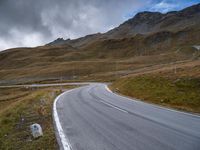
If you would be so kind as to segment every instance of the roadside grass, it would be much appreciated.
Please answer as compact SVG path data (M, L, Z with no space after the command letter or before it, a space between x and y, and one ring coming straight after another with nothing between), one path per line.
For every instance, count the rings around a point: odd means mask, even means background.
M1 113L1 112L6 111L7 108L8 110L8 107L12 107L11 106L19 101L21 97L24 97L28 95L29 94L30 94L28 90L26 90L18 88L10 88L8 89L10 90L1 88L0 91L0 115Z
M29 150L42 149L58 149L58 145L57 145L53 126L52 113L52 108L53 102L56 96L61 93L60 87L55 87L53 88L49 87L47 88L35 88L29 89L19 88L11 89L13 88L4 89L0 91L0 95L7 93L17 97L16 99L13 98L6 103L1 98L0 103L4 103L5 108L0 111L0 150L17 149L24 150L31 149ZM39 123L42 127L44 136L37 139L33 139L30 130L30 125L34 123ZM20 96L22 97L17 96L19 91L29 93L25 96ZM73 88L70 86L65 86L65 90L67 88Z
M161 105L177 109L191 112L200 113L200 79L198 76L197 78L193 77L179 77L181 78L170 76L171 77L164 75L166 76L159 74L150 74L146 75L142 75L134 77L123 78L118 80L111 85L111 89L122 94L139 99L143 100L144 101Z

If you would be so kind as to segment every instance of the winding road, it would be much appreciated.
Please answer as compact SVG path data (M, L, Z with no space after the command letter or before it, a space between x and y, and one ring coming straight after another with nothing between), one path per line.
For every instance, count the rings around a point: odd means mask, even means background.
M58 132L57 133L57 137L60 141L61 149L84 150L200 150L200 116L168 109L136 100L121 96L111 92L105 84L97 83L91 84L65 92L58 97L57 98L54 104L54 117Z

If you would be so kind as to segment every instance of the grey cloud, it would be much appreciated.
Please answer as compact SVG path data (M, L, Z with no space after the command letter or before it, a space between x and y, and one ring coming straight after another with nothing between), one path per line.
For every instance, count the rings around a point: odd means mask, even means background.
M78 0L0 0L0 49L1 49L19 46L34 46L46 43L58 37L71 38L78 38L78 37L97 32L104 32L113 27L118 25L124 21L124 16L128 13L145 5L148 2L144 0Z

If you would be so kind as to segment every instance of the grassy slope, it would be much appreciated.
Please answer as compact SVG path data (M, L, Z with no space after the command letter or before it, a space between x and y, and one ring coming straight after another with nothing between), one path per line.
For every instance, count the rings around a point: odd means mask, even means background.
M54 78L58 79L61 77L71 81L73 76L77 76L77 80L98 80L105 79L107 73L118 71L127 71L137 69L145 66L163 63L169 63L181 60L193 59L199 56L199 52L191 47L192 45L199 44L199 34L200 30L198 26L193 29L186 29L181 32L176 32L167 34L164 32L156 33L149 35L136 35L135 37L119 39L111 39L96 41L78 49L71 47L67 45L63 46L47 46L32 48L20 48L7 50L0 53L0 82L4 80L9 80L7 81L22 79L25 81L31 80L35 81L47 79L48 80ZM103 78L97 74L104 74ZM111 77L108 75L108 81Z
M37 149L53 149L57 149L57 145L54 132L52 118L52 112L51 112L53 101L56 95L60 92L59 88L45 88L35 89L10 88L6 89L1 89L0 94L2 96L0 102L0 106L4 106L0 110L0 124L1 128L0 133L0 150L9 149ZM37 123L41 124L42 128L43 128L44 136L38 139L34 140L31 135L29 126L33 123ZM24 118L24 122L21 121L22 116ZM26 96L22 95L26 92ZM70 86L66 88L71 88Z
M198 65L192 68L190 67L178 68L176 74L174 74L174 70L161 71L148 74L139 75L126 77L127 78L122 78L118 80L111 85L111 88L116 91L128 96L140 99L144 101L161 105L191 112L195 112L200 113L200 66Z

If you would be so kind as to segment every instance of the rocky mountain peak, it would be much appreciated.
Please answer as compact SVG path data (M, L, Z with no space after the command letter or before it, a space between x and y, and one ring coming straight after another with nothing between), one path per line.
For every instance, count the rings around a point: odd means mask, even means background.
M56 45L60 45L64 44L68 41L70 41L70 39L65 40L62 38L57 38L57 39L52 42L51 42L45 45L51 46Z
M161 17L163 14L159 12L155 12L143 11L145 12L141 12L137 14L136 14L134 18L131 18L136 20L138 19L140 20L155 19Z
M60 42L65 40L62 38L58 38L54 41L56 42Z
M184 9L178 12L180 14L181 14L185 16L193 15L199 13L200 13L200 3L195 5L194 5Z

